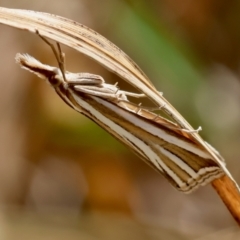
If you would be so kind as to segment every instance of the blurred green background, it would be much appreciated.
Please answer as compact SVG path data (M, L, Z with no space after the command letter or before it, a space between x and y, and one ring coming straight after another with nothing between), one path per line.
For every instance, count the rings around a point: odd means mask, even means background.
M45 82L19 68L15 63L14 57L17 52L28 53L47 64L57 66L50 48L35 35L0 25L0 78L1 84L0 109L0 238L6 239L84 239L236 239L240 236L234 221L225 207L211 186L202 187L191 195L184 195L173 189L165 179L140 160L126 148L88 119L69 108ZM206 0L199 1L181 0L149 0L96 0L26 1L0 0L0 6L4 7L36 10L60 15L84 24L102 34L128 54L146 73L159 91L163 91L165 98L196 128L202 125L201 135L217 149L226 159L228 168L240 184L239 148L240 144L240 47L240 1ZM133 91L133 88L92 60L69 48L63 47L67 59L67 70L74 72L87 72L102 75L107 83L119 83L120 88Z

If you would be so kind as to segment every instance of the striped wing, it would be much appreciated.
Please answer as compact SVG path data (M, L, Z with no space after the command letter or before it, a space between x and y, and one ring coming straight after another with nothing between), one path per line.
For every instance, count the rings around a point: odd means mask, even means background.
M102 98L86 95L71 89L66 96L70 99L74 109L82 113L100 126L135 152L142 159L156 170L165 176L174 187L185 193L190 193L200 185L204 185L223 175L223 171L213 159L211 155L200 145L190 139L178 133L174 124L170 127L171 124L163 119L161 119L166 125L161 124L152 119L152 120L120 107L116 103L110 102Z

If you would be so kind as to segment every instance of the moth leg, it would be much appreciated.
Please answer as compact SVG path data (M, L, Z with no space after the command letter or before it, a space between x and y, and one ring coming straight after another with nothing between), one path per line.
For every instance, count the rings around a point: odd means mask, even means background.
M57 46L59 55L59 59L58 64L63 76L65 83L67 80L66 81L65 71L66 73L65 68L65 53L62 52L61 47L59 43L60 42L57 42Z
M96 87L92 87L86 86L87 87L81 86L75 86L74 89L79 92L85 93L90 95L99 97L103 98L107 100L117 100L119 99L117 95L111 91L103 88Z
M147 96L144 94L134 93L126 91L119 90L118 92L121 93L125 94L127 96L138 98L145 97Z
M126 91L122 91L121 89L121 92L125 94L127 96L138 98L144 97L148 97L143 93L134 93ZM164 94L162 92L158 92L162 95ZM113 85L116 86L116 85L117 84Z
M49 45L52 50L57 61L59 66L59 68L62 74L64 81L67 82L66 80L65 71L65 55L62 51L59 43L57 41L57 46L58 50L56 50L56 47L44 37L40 34L38 30L36 30L36 34L48 45Z
M182 129L181 130L181 131L189 133L199 133L200 130L201 132L202 128L200 125L198 128L194 130Z
M166 104L165 102L162 106L158 107L144 107L144 109L152 112L157 111L159 111L165 108ZM154 119L158 117L156 115L156 117Z
M73 86L73 87L77 86L81 86L98 87L100 88L103 87L104 82L105 83L103 78L99 75L92 74L88 73L80 73L72 74L67 72L66 74L68 86Z

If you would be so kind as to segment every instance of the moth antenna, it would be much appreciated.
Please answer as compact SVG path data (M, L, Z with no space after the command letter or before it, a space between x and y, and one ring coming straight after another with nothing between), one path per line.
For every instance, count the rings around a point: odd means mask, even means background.
M57 49L56 51L56 47L44 37L42 36L38 30L36 30L36 34L48 45L49 45L53 52L55 57L56 57L57 63L58 61L59 68L62 74L64 81L64 82L68 82L66 81L65 70L65 55L62 51L59 43L57 41Z

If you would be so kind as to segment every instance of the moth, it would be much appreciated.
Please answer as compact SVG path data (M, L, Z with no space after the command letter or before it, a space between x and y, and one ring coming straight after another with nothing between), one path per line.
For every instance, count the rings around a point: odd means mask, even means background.
M150 80L133 60L119 48L109 40L90 28L70 19L47 13L33 11L20 9L12 9L0 7L0 23L20 29L29 31L35 33L41 30L41 35L49 38L66 45L80 52L96 61L123 79L141 92L158 107L168 116L177 123L178 127L183 130L187 130L189 133L188 137L194 140L198 146L202 146L212 157L212 158L237 187L236 182L215 150L201 138L197 131L196 132L186 120L157 90Z
M107 84L101 76L88 73L73 73L65 71L64 64L64 57L61 51L60 44L57 43L58 50L50 43L46 39L39 35L43 40L51 46L58 62L59 68L46 65L27 54L16 54L16 62L23 68L46 80L50 84L65 103L75 110L89 118L135 152L138 156L157 171L165 176L168 181L178 190L185 193L189 193L201 186L225 174L223 170L208 151L193 137L191 133L181 128L176 124L156 114L148 109L145 109L129 101L127 96L136 97L144 97L146 94L139 94L120 90L117 85ZM218 157L224 167L224 160L215 149L206 143L208 147Z

